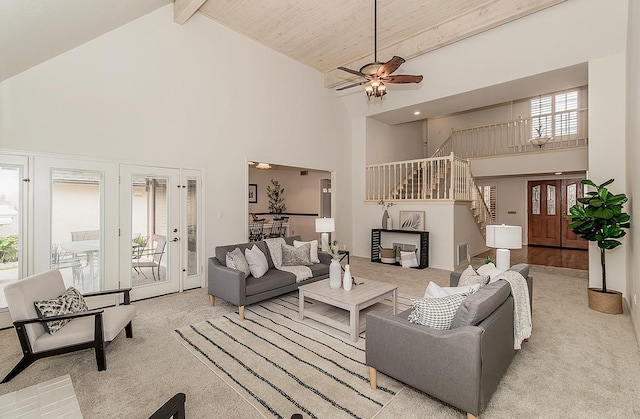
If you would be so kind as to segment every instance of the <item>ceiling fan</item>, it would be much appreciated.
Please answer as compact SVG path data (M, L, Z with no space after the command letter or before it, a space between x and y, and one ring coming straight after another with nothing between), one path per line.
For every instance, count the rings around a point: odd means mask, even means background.
M385 64L377 60L377 1L374 0L374 62L366 64L358 71L343 67L337 69L365 78L364 81L345 86L337 89L339 91L366 84L365 91L369 100L373 97L378 97L382 98L386 93L386 87L384 83L419 83L423 80L423 75L391 75L406 60L401 57L395 56Z

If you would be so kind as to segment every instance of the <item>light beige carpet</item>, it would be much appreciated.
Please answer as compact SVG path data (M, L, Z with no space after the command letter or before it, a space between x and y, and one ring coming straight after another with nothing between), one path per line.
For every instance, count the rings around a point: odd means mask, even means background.
M368 368L365 362L365 343L363 332L357 342L352 342L348 334L309 319L299 320L297 292L247 307L244 321L238 321L238 315L234 313L177 329L175 336L187 349L266 417L288 418L296 412L310 418L370 418L382 409L404 386L400 383L383 375L378 383L379 391L370 391ZM398 298L399 309L405 309L410 306L407 298Z
M608 315L587 309L587 278L581 271L532 267L534 285L532 338L517 355L481 418L633 418L640 415L640 354L628 314ZM257 410L185 349L173 336L175 329L235 312L236 308L218 299L215 307L209 307L206 290L200 289L179 294L136 302L137 313L134 322L134 339L126 339L122 333L106 349L107 371L97 372L93 350L39 360L9 383L0 385L0 395L70 373L84 418L146 418L178 391L187 395L186 408L188 418L263 418ZM351 257L351 274L399 284L399 293L422 296L429 280L446 285L449 273L438 269L415 270L369 262L366 258ZM376 418L464 418L464 413L407 387L402 390L377 414ZM4 376L22 356L15 331L8 329L0 331L0 375Z

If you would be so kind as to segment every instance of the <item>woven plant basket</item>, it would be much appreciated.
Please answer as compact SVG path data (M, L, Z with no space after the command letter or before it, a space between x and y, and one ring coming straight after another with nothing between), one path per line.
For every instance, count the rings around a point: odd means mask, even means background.
M622 293L615 291L609 290L604 294L600 288L588 288L588 292L589 308L603 313L612 314L623 314L622 303Z
M391 258L395 259L396 254L395 253L395 249L391 248L386 248L380 247L380 257L383 258L389 259Z

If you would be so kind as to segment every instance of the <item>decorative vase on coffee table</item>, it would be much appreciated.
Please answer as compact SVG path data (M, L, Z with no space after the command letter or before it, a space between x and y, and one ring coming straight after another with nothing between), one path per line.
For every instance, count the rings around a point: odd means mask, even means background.
M329 269L329 284L332 289L336 289L340 288L342 284L341 273L341 265L339 259L332 259Z
M345 271L343 281L343 286L346 291L350 291L352 288L352 281L353 281L352 277L350 273L350 268L349 264L345 264Z

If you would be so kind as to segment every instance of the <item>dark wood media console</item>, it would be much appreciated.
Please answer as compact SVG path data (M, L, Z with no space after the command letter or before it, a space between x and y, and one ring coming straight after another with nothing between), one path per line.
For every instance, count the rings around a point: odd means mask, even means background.
M420 235L419 246L420 264L415 268L422 269L429 267L429 232L425 231L398 230L392 229L393 230L381 229L372 229L371 238L371 262L376 262L383 263L380 258L380 253L381 237L383 233L419 234ZM401 266L397 262L396 265Z

